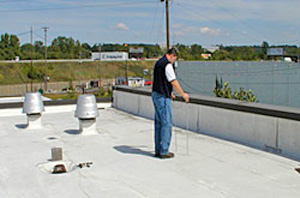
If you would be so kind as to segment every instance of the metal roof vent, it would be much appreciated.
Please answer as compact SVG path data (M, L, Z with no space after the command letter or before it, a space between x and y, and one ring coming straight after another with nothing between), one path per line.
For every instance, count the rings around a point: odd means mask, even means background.
M28 127L33 128L41 128L42 126L41 119L42 113L42 111L45 111L44 106L41 95L39 92L36 92L32 93L26 93L23 105L23 113L26 113L27 115L27 129Z
M96 99L94 95L80 95L77 101L77 105L75 113L75 118L76 116L79 120L79 124L80 132L84 135L86 135L97 134L96 127L96 117L100 116L97 108Z
M94 95L80 95L78 98L77 102L77 106L75 114L75 117L77 117L81 119L84 119L95 118L99 116L99 113L97 108L96 99Z
M43 111L44 111L44 107L41 95L39 92L36 92L32 93L26 93L23 105L23 113L29 114L33 114L40 113Z

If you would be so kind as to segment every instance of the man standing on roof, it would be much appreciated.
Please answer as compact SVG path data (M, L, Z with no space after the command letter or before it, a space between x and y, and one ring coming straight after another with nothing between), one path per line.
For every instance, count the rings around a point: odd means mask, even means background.
M175 157L173 153L169 151L169 147L171 140L171 135L173 123L172 116L171 99L176 98L173 92L173 88L180 94L187 103L189 102L189 95L183 91L179 83L176 79L175 70L174 72L173 64L176 60L178 55L176 49L172 48L168 50L167 54L157 61L154 67L154 80L152 90L152 100L154 105L155 111L155 138L154 136L155 144L155 157L166 158L170 158Z

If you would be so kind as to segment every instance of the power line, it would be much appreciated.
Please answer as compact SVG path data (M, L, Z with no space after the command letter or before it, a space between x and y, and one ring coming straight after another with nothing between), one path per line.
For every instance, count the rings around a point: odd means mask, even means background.
M0 1L0 3L11 3L23 1L24 2L28 0L3 0L5 1Z
M43 37L39 35L35 32L33 32L35 36L39 37L41 39L45 39Z
M158 6L159 6L159 2L157 0L157 3L154 16L152 24L151 29L149 36L149 41L151 38L153 33L154 25L156 21Z
M63 7L57 8L48 8L30 9L10 10L4 10L0 11L0 12L5 13L22 12L31 12L48 11L52 11L69 10L75 9L92 8L99 8L99 7L103 8L108 7L123 6L136 5L140 4L144 4L153 3L153 1L151 0L147 0L149 1L144 1L142 2L138 1L134 2L120 3L121 2L111 3L99 4L84 6Z
M20 36L30 34L30 31L28 31L26 32L20 33L15 36Z
M37 33L36 31L33 32L34 35L37 37L44 40L45 37L42 36ZM47 41L51 40L51 39L49 39L49 35L47 34ZM44 29L43 27L42 29ZM48 28L48 27L47 27ZM48 32L47 33L48 33Z
M224 12L233 19L234 19L240 24L248 29L250 29L251 31L250 25L246 25L245 22L241 22L238 18L238 17L233 14L233 12L229 12L223 9L222 11ZM260 33L259 30L252 29L252 31L256 33L257 34L261 34L259 35L263 38L262 35L264 35ZM213 4L214 4L215 7L222 7L220 6L216 3L217 2L212 1L209 1ZM246 34L250 36L247 32ZM275 42L273 41L271 40L271 42ZM261 39L263 40L265 39Z
M244 34L244 33L238 30L234 29L230 27L228 27L222 23L221 23L206 16L200 13L201 12L196 13L191 9L182 5L182 4L176 2L175 4L184 9L188 10L189 12L189 13L193 14L193 15L198 17L200 16L210 21L216 23L214 24L218 24L218 25L230 30L231 31L233 31L239 34L245 35L254 40L259 42L262 41L248 34Z
M245 22L241 22L232 12L225 11L228 15L234 19L240 24L247 28L248 29L253 30L251 31L256 33L254 34L259 34L261 38L263 38L262 40L257 39L257 38L252 36L246 32L239 31L235 29L233 29L208 17L200 13L196 13L191 9L182 5L183 4L177 3L175 4L179 6L180 6L185 9L189 10L195 15L201 15L202 17L207 19L213 22L230 30L234 30L234 31L243 35L245 35L254 40L259 42L263 40L266 40L263 37L264 34L260 32L260 31L256 29L250 28L250 25L246 25ZM298 38L297 40L285 41L276 42L272 39L268 38L266 38L272 42L280 44L293 43L298 42L300 41ZM219 7L216 3L211 1L212 4L214 4L214 6ZM272 34L276 34L278 32L272 32ZM279 36L278 33L277 36Z
M161 38L161 32L158 31L161 30L162 30L163 20L164 15L165 13L165 9L163 9L162 12L160 23L158 28L156 41L160 40L159 39L160 36Z

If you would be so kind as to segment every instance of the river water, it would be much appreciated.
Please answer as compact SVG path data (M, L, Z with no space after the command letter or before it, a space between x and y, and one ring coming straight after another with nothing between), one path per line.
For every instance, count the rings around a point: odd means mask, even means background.
M245 88L247 90L251 89L258 99L260 103L272 104L276 105L300 108L300 63L288 62L279 62L267 61L263 62L243 61L229 62L199 61L179 61L176 71L178 79L184 90L190 93L197 94L214 96L213 91L215 87L216 76L224 82L228 81L232 91L237 90L241 87Z

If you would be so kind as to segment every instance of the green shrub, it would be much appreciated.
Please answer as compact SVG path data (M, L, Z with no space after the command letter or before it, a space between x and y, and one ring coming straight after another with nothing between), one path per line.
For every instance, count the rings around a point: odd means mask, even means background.
M251 89L250 88L247 92L244 88L240 87L239 91L234 91L233 95L228 81L227 80L224 84L224 89L222 84L218 83L218 80L216 80L216 86L214 90L213 91L217 98L218 97L227 98L232 99L249 102L258 102L257 98L253 93Z

